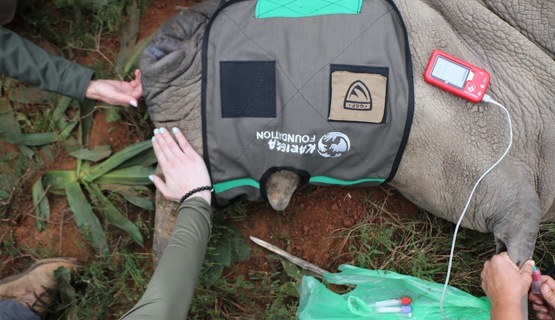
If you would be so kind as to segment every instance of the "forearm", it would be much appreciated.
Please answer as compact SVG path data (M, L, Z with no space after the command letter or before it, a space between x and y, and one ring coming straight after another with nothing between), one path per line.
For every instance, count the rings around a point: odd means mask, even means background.
M29 41L22 38L14 32L0 26L0 61L0 73L41 89L57 93L81 100L85 99L85 92L94 72L90 69L84 67L65 59L51 54Z
M521 301L505 301L502 303L493 303L490 313L490 320L504 320L508 319L515 320L523 320L522 308L521 307Z
M121 319L134 319L184 319L188 312L203 263L207 245L210 236L211 228L210 222L211 216L211 209L207 202L199 197L194 197L187 201L179 208L178 215L172 236L168 245L141 300Z

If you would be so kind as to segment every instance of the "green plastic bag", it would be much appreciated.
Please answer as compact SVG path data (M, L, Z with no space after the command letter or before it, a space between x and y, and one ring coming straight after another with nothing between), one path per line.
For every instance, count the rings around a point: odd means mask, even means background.
M303 276L300 301L296 316L301 320L370 319L403 319L406 315L395 313L378 313L373 306L375 302L399 298L407 296L412 299L412 319L424 319L429 320L444 319L440 309L440 300L444 285L389 271L370 270L342 264L338 269L342 272L334 274L330 273L324 274L325 279L329 284L350 285L357 286L354 290L342 295L337 294L331 291L315 278L308 276ZM490 319L490 313L491 305L487 297L478 298L456 288L449 286L446 291L443 306L443 310L448 320L462 319L475 320L484 319Z

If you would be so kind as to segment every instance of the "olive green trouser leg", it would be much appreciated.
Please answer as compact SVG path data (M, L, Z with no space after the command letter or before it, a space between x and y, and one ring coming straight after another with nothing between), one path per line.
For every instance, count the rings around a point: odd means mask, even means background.
M178 215L172 236L166 248L150 282L144 294L138 303L121 318L126 320L139 319L177 320L186 318L203 263L208 240L210 236L211 228L210 224L211 212L209 205L200 197L194 197L184 203L178 210Z

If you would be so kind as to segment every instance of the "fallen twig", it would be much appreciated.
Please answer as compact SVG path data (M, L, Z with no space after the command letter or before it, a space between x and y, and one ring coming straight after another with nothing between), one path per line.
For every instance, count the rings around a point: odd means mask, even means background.
M292 255L281 249L262 240L252 236L249 238L254 242L263 247L281 256L302 268L310 271L321 276L325 273L329 273L329 272L317 266L297 257Z

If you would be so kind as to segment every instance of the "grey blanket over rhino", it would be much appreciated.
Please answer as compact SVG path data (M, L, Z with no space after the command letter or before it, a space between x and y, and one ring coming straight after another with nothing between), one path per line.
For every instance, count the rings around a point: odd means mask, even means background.
M555 60L555 1L549 0L395 0L408 30L414 71L415 111L411 133L396 176L390 183L411 201L433 214L452 221L457 221L476 179L497 160L506 147L508 134L506 121L501 110L488 105L468 103L426 83L421 77L433 48L438 48L489 71L492 77L489 93L494 99L506 105L513 119L514 145L505 160L482 181L462 222L462 226L484 232L493 232L499 250L506 249L514 262L521 263L532 255L540 221L553 221L555 217ZM197 151L202 151L200 108L201 69L200 48L206 22L217 6L218 1L207 1L171 18L160 29L149 48L142 54L141 65L144 94L155 126L177 126L183 129ZM169 214L174 208L158 198L156 218ZM171 228L157 226L158 233Z
M205 33L203 48L203 71L202 104L204 156L209 166L215 198L219 204L226 204L237 197L243 197L251 201L265 201L269 176L282 170L292 171L309 184L377 186L394 177L408 137L414 108L412 69L406 30L393 3L387 0L366 0L361 2L360 13L319 15L294 18L285 17L255 18L258 1L229 1L217 11Z

